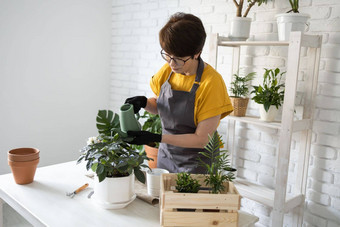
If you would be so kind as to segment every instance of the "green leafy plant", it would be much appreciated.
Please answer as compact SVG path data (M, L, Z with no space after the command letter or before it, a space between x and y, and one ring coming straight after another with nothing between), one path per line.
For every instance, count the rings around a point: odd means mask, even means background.
M103 181L106 177L120 177L127 176L134 173L137 179L143 183L145 182L145 177L140 167L149 167L144 164L144 160L149 160L149 159L144 152L138 152L135 145L131 145L123 141L120 132L119 115L109 110L99 110L96 120L99 136L95 137L90 137L86 146L81 149L81 154L77 162L86 161L86 169L94 171L98 175L99 182Z
M229 172L226 175L226 171L228 171L231 169L228 152L227 150L219 151L220 145L221 147L222 143L221 136L220 137L216 131L212 136L209 136L209 142L205 147L205 151L198 153L209 159L209 163L204 162L200 157L198 159L199 165L203 167L207 170L207 174L204 181L207 186L211 187L211 193L216 194L225 191L224 182L231 181L235 179L233 172Z
M282 77L285 73L283 71L280 75L280 70L281 69L277 68L275 70L271 69L265 69L265 72L263 78L263 84L258 86L253 86L254 90L250 93L254 94L252 100L259 104L263 104L265 110L267 113L271 105L275 105L276 107L277 108L282 105L284 98L284 85L281 81Z
M251 8L257 3L258 5L259 6L264 3L266 4L268 0L239 0L233 0L233 1L235 5L237 10L236 11L236 17L242 17L242 12L244 4L245 1L247 1L248 4L245 13L243 15L243 17L247 17L248 14Z
M191 173L182 172L177 174L176 187L176 189L179 191L177 192L196 193L198 192L201 185L198 182L198 180L192 178L190 174Z
M290 6L291 4L291 8L288 12L287 10L287 13L293 12L294 13L299 13L299 0L289 0Z
M231 92L233 95L233 97L239 98L243 98L247 96L249 93L249 87L248 82L255 78L256 72L252 72L243 77L238 74L234 74L233 77L234 79L231 83Z

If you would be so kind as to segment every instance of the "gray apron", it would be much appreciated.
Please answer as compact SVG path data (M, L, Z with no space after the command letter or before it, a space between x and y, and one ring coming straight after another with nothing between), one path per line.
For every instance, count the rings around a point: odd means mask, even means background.
M160 94L157 100L157 104L158 112L160 116L162 124L162 134L190 134L195 133L196 129L194 118L195 100L196 92L199 86L204 67L204 62L200 57L194 84L189 92L185 91L173 90L170 85L169 80L173 72L171 72L166 82L162 85ZM187 148L175 146L164 143L160 143L158 155L157 167L166 169L173 173L183 172L198 173L206 173L205 169L198 165L197 157L199 157L207 163L209 161L204 156L197 154L205 149L193 148Z

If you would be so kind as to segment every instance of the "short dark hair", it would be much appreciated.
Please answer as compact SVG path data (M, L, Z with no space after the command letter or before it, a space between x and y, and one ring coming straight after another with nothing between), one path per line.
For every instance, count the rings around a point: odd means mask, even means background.
M178 57L193 56L201 51L202 51L205 41L206 37L206 33L202 22L199 18L191 14L179 12L172 15L169 20L165 25L159 32L159 38L160 44L163 50L169 54Z

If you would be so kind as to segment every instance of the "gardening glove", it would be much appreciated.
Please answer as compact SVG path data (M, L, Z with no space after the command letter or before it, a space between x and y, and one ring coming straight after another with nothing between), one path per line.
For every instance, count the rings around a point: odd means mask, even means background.
M133 96L135 97L131 97L125 100L125 104L132 104L134 108L134 112L135 114L139 112L141 108L145 108L147 104L147 98L144 96Z
M128 143L132 144L141 145L147 145L152 143L153 142L161 142L162 136L161 134L157 134L146 131L127 131L127 133L129 137L133 137L133 139L132 141L128 141Z

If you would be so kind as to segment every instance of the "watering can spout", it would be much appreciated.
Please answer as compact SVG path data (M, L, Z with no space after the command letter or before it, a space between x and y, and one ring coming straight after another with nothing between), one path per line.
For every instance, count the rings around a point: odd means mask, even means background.
M140 131L141 129L141 125L138 121L139 117L139 114L136 114L136 117L135 117L133 105L131 104L125 104L120 107L120 128L123 135L127 136L127 131Z

